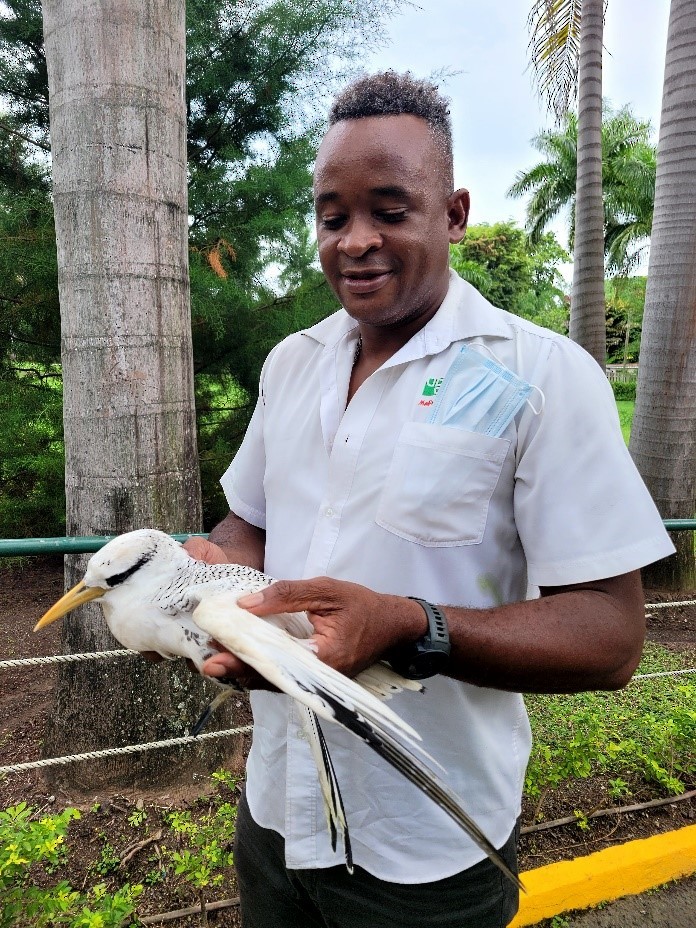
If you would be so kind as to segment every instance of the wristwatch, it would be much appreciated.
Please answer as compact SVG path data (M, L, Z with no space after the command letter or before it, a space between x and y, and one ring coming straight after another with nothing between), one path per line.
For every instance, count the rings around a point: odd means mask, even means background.
M396 672L409 679L425 679L442 672L448 663L451 647L446 617L437 606L417 597L408 597L421 605L427 615L429 627L427 633L416 641L403 644L388 652L386 658Z

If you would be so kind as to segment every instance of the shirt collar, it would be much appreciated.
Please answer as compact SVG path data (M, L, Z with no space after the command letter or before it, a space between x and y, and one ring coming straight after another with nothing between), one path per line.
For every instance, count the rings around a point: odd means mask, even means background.
M471 285L450 268L450 280L447 295L437 312L384 366L389 366L440 352L459 340L481 337L511 338L513 333L504 311L492 305ZM357 332L358 324L343 308L314 326L300 332L328 348L335 348L345 337Z

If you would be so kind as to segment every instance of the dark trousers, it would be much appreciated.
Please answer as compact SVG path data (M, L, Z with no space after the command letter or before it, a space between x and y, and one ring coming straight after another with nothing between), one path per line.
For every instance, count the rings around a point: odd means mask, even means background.
M235 864L240 891L243 928L506 928L518 909L518 889L487 859L452 877L426 884L399 884L382 881L357 866L351 876L343 865L323 869L289 870L284 865L284 839L273 830L261 828L252 818L244 795L240 801L236 827ZM516 828L500 852L512 870L516 871Z

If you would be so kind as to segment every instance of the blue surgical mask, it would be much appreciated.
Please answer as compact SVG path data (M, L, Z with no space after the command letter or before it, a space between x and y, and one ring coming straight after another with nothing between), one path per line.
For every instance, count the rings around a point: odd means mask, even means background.
M496 437L501 435L535 388L494 359L485 357L478 351L464 345L445 375L429 417L429 423L460 428Z

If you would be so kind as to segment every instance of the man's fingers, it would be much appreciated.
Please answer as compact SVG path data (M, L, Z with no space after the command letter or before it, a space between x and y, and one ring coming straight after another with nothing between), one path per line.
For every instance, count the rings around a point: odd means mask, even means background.
M202 671L205 675L217 678L221 678L229 675L235 677L247 671L248 667L234 655L227 651L217 653L205 661L202 667Z
M221 547L200 536L192 536L182 545L188 554L195 559L203 561L210 564L224 563L228 563L229 559Z
M282 612L296 612L307 611L321 614L338 604L338 586L347 584L325 578L316 578L310 581L291 581L285 580L277 581L264 589L241 597L237 601L239 606L250 611L259 616L273 615Z
M215 678L223 682L229 677L233 679L246 689L265 689L273 691L277 691L275 687L270 684L259 674L248 665L241 661L234 655L229 652L221 652L214 655L203 664L202 671L205 675Z

